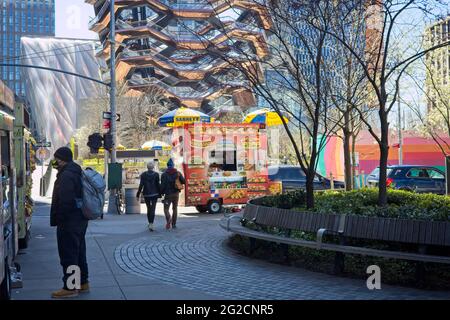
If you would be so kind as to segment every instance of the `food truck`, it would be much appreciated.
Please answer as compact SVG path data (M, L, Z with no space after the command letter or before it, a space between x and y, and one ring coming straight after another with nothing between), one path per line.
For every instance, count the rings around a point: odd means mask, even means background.
M277 182L272 182L268 180L267 135L264 126L260 124L244 124L194 123L173 129L172 151L177 168L182 168L186 179L186 186L180 197L180 204L188 206L195 206L199 212L219 213L223 205L230 205L245 204L250 199L271 194L281 193L281 184Z

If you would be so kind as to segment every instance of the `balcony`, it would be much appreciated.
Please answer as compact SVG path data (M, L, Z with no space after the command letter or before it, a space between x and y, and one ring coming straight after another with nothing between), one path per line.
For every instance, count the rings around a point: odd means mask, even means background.
M265 26L269 20L261 4L252 0L205 0L201 3L169 3L169 0L116 0L116 48L120 51L116 61L116 75L119 81L126 80L133 92L144 91L150 86L157 86L163 89L166 96L177 99L186 106L200 107L204 100L213 101L223 95L228 95L251 88L250 84L233 76L229 71L229 63L206 51L212 46L234 62L242 63L244 67L252 65L268 54L264 27L256 27L240 22L239 18L250 12L254 16L258 16L257 24ZM109 56L111 49L108 34L109 11L110 0L95 1L98 14L89 25L99 33L104 40L101 46L96 47L96 54ZM145 19L138 19L131 9L136 7L142 8L146 13ZM103 65L102 70L107 71L102 75L105 80L109 80L109 71Z
M110 2L111 1L107 0L103 5L97 16L90 21L89 22L88 26L89 30L93 30L96 25L104 18L107 13L109 13L110 7Z

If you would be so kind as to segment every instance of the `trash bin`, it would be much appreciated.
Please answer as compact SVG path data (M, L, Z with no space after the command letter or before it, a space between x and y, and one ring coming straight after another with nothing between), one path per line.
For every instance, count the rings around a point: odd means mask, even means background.
M126 189L125 190L125 213L128 214L140 214L140 202L138 198L136 198L136 194L138 190L137 188L128 188Z

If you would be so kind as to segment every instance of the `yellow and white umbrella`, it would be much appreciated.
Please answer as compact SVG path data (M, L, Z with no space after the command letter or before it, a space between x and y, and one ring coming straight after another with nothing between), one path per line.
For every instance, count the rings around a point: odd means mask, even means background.
M185 124L189 124L198 122L202 122L209 123L214 122L214 118L211 117L199 111L183 107L176 109L169 112L160 117L157 122L159 126L164 127L173 127L182 126Z
M151 140L146 142L141 146L141 149L146 150L171 150L172 148L170 145L161 141L155 140Z
M245 116L243 123L258 123L265 124L267 127L281 125L283 124L283 120L284 119L285 123L289 123L289 119L285 116L284 117L283 115L283 119L278 115L278 113L274 111L267 108L263 108L265 109L260 109L250 113Z

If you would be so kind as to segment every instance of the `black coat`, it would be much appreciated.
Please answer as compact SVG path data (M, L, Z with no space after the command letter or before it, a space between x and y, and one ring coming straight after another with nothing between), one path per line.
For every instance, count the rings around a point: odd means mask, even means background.
M137 197L139 197L142 191L143 196L146 197L160 197L160 178L158 173L152 170L149 170L141 174L140 179L140 183L139 188L137 193Z
M177 177L178 173L179 174L181 183L184 184L186 183L185 179L181 173L172 167L171 169L168 169L162 174L161 179L161 194L169 195L171 194L175 194L180 192L180 190L176 189L175 186L175 181Z
M50 225L66 228L73 228L78 229L87 227L88 220L83 215L81 210L77 205L77 200L81 202L82 196L81 174L82 170L80 166L74 162L69 162L66 166L59 171L54 185L50 216Z

